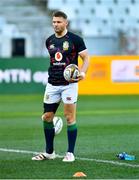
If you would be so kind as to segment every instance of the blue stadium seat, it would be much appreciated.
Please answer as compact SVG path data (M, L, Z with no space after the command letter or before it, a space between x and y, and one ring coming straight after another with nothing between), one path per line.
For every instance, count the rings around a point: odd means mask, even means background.
M0 27L1 27L6 24L6 19L4 17L0 17Z
M139 0L74 0L57 0L57 4L55 0L49 0L48 2L49 6L48 7L52 9L59 9L64 11L68 14L70 22L70 25L71 29L77 30L81 30L83 34L88 35L94 35L103 34L107 35L107 34L111 35L116 32L112 30L116 29L118 30L120 29L125 31L126 28L130 27L134 27L138 28L139 22ZM127 20L130 19L129 21Z
M63 6L63 0L49 0L48 3L48 8L52 10L59 9Z

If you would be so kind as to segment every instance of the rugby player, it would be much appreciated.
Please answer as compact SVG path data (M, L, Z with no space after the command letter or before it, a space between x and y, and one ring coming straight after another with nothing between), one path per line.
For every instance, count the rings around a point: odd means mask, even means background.
M33 157L32 160L36 160L55 159L56 156L54 148L54 139L55 135L53 121L56 112L61 100L63 101L64 111L64 115L67 121L67 134L68 146L63 162L71 162L75 161L75 157L74 152L76 141L77 136L76 113L76 105L78 94L78 81L79 81L85 78L85 75L89 65L89 57L87 49L83 40L81 37L67 30L68 26L68 22L67 15L61 11L57 11L53 13L52 19L52 23L54 31L54 34L49 37L46 41L46 47L49 53L50 57L50 66L48 70L49 76L44 96L44 113L42 116L46 145L46 153L41 153ZM82 60L82 64L79 75L75 81L69 82L65 80L63 76L63 72L66 66L70 64L74 64L78 65L78 55Z

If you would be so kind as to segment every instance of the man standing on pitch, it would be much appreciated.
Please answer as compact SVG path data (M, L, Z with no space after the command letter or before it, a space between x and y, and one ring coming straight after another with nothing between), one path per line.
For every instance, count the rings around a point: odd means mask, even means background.
M50 66L48 72L49 73L48 84L47 84L44 96L44 113L42 116L46 145L46 153L41 153L32 158L32 160L36 160L55 159L56 155L54 149L54 137L55 135L53 122L53 118L59 105L61 100L63 101L64 105L64 115L67 121L67 130L68 148L65 156L62 162L72 162L75 160L74 151L76 140L77 135L76 114L76 105L78 94L78 81L79 81L85 78L85 74L88 68L89 62L89 58L87 50L84 42L82 38L75 34L67 30L68 23L67 16L64 12L58 11L53 13L52 20L53 27L55 33L49 37L46 41L46 47L48 50L50 57ZM80 71L79 75L77 78L77 80L69 82L65 80L63 76L63 72L66 66L73 64L78 65L78 55L80 56L83 62Z

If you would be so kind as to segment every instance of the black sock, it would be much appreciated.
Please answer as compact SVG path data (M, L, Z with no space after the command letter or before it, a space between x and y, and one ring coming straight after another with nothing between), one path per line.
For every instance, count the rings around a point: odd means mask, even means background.
M53 122L49 122L43 121L44 130L46 145L46 152L50 154L53 153L54 147L53 149L54 145L54 140L55 132Z
M77 128L76 123L72 125L68 125L67 131L68 139L68 152L74 153L74 150L77 136Z

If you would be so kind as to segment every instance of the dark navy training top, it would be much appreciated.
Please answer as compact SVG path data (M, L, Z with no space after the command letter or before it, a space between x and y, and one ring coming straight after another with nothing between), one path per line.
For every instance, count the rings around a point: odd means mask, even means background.
M63 72L66 66L70 64L74 64L78 65L78 53L86 49L85 43L81 37L71 32L67 32L67 34L60 38L58 38L54 35L56 34L51 35L46 41L46 47L48 50L50 57L50 66L48 70L49 78L48 77L48 82L53 85L68 85L69 83L65 80L63 76Z

